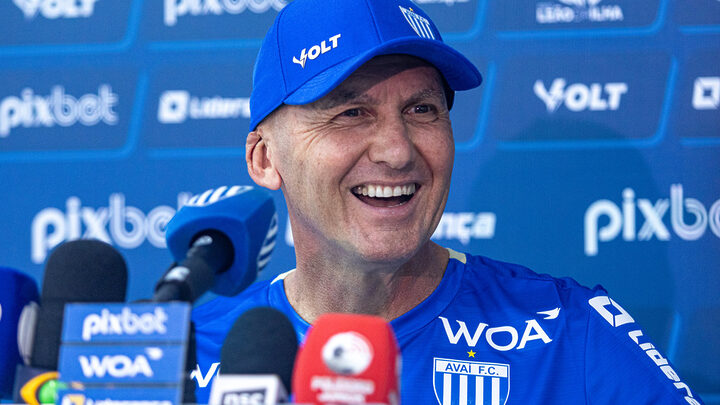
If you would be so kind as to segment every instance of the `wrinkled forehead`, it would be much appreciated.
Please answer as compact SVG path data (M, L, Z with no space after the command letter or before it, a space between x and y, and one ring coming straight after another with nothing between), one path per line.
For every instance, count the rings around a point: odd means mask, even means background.
M417 85L419 91L434 91L445 92L445 97L450 90L440 72L434 66L420 58L408 55L393 54L378 56L372 59L361 66L343 81L338 84L332 91L320 99L308 105L309 106L326 109L359 97L375 85L381 82L408 70L418 68L426 68L427 74L422 76L426 78L425 82Z

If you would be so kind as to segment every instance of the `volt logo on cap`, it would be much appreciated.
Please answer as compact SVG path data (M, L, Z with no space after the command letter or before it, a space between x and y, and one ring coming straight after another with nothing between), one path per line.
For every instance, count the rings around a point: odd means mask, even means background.
M308 52L307 48L303 48L299 60L295 57L293 57L293 63L299 64L304 70L307 59L313 60L317 58L319 55L324 54L330 51L338 46L338 40L341 36L341 34L338 34L331 37L327 40L323 40L319 45L315 45L311 47ZM331 45L328 45L328 40Z

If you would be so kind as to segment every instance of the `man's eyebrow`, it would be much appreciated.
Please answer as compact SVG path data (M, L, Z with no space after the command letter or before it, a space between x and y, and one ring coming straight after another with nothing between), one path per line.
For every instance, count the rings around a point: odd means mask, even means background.
M365 93L360 94L359 93L351 90L334 93L329 96L316 101L312 105L313 109L328 110L341 105L348 104L352 102L361 103L370 103L377 102L373 98ZM418 91L411 95L408 99L410 102L414 102L434 98L444 98L445 94L441 89L431 88L426 88Z
M311 104L313 108L323 110L328 110L341 105L347 104L351 102L371 102L373 101L371 97L364 93L360 94L357 91L347 90L348 91L334 92L327 97L322 98Z

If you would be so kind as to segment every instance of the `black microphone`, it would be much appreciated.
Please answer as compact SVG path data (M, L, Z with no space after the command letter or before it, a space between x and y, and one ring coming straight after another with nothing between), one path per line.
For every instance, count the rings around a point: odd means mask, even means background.
M166 234L167 244L177 264L173 264L156 285L153 301L160 302L176 300L192 302L210 289L221 295L235 295L251 284L266 265L273 249L278 228L277 217L272 197L267 191L249 186L223 186L192 197L176 214L167 225Z
M274 404L281 401L287 401L287 394L292 386L292 376L294 363L298 348L297 336L292 324L284 314L277 310L267 307L257 307L247 311L238 318L230 330L221 348L221 357L220 372L213 382L209 404L240 403Z
M32 380L41 375L57 370L65 303L74 302L124 302L126 297L127 277L127 268L124 260L118 251L109 244L96 240L74 240L59 245L51 254L46 263L40 298L40 306L23 314L19 328L29 333L18 340L22 352L30 355L26 366L19 366L16 375L14 401L19 402L32 402L29 396L36 395L42 385L36 387ZM26 394L20 394L24 388Z

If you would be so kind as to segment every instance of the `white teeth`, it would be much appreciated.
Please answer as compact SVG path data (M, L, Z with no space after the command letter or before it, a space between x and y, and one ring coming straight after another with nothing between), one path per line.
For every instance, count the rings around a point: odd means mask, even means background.
M365 196L381 198L385 198L396 197L404 195L411 195L415 193L416 189L416 185L412 183L408 185L398 186L390 187L392 186L370 185L365 185L357 186L352 190L355 194L359 194Z

